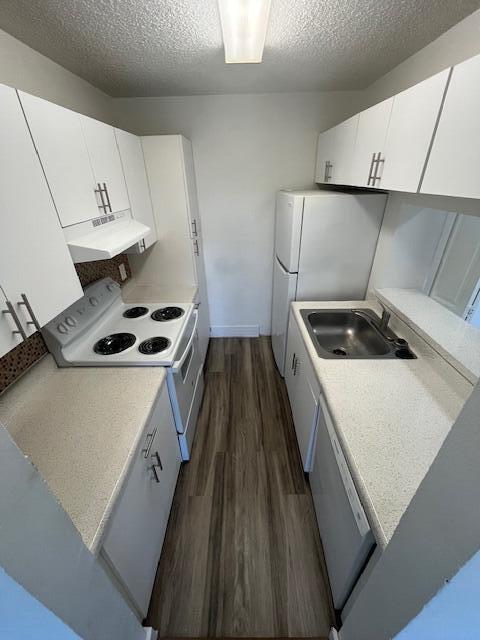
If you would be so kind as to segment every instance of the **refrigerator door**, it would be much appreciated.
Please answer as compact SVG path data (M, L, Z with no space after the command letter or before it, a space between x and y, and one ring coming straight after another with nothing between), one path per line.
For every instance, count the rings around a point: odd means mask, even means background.
M293 274L286 271L276 257L274 263L273 293L272 306L272 333L271 338L274 357L280 374L284 377L284 370L286 347L290 302L295 300L295 296L297 281L297 274Z
M383 194L357 194L334 193L321 198L305 197L299 269L296 300L362 300L365 296L387 197Z
M293 273L298 271L298 264L300 248L300 242L302 226L303 204L305 199L303 195L295 195L291 192L285 191L281 191L277 193L276 205L275 228L275 252L277 257L284 267L286 271Z

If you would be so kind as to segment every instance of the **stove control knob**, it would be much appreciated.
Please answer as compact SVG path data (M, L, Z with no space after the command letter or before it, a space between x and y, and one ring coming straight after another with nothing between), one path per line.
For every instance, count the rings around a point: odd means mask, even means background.
M68 332L68 327L62 322L57 325L57 330L60 332L58 333L67 334Z
M113 292L119 286L113 283L111 283L107 285L107 289L109 292Z
M97 306L99 302L98 300L99 299L94 296L93 296L89 298L89 302L91 305L92 306Z
M75 327L77 323L76 319L71 316L69 316L65 318L65 320L66 324L70 327Z

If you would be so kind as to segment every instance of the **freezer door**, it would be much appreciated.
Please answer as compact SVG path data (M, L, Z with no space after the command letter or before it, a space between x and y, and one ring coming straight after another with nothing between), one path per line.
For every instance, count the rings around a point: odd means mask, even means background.
M286 271L275 257L274 262L273 295L272 302L272 329L271 334L272 348L277 367L281 375L284 376L284 367L290 304L295 298L297 279L297 274L293 274Z
M302 224L304 196L296 195L287 191L281 191L277 193L276 205L275 228L275 252L277 257L287 271L293 273L298 271L298 265Z
M357 195L332 193L331 197L315 198L305 198L297 291L297 300L364 300L386 202L386 194L365 194Z

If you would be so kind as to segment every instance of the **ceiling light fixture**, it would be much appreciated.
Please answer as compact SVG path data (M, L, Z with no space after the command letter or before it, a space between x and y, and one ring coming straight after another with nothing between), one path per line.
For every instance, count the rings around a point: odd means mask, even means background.
M224 44L226 63L261 63L262 59L270 8L271 0L218 0Z

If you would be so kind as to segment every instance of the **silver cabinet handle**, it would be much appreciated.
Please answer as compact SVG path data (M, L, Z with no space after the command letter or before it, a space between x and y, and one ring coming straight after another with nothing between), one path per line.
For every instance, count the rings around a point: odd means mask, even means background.
M147 434L146 439L146 447L142 451L143 454L145 459L147 459L150 453L151 448L156 434L157 433L157 429L156 426L152 432Z
M197 222L195 218L191 223L192 227L192 232L195 238L196 237L198 236L197 227Z
M97 188L94 189L94 192L100 196L101 204L98 205L98 208L103 210L104 214L105 213L107 209L107 205L104 198L104 190L99 182L98 184L97 182Z
M372 184L374 184L373 179L373 171L376 158L376 154L374 153L373 152L368 177L367 186L369 186Z
M32 325L39 331L42 329L35 315L31 306L25 293L21 294L22 301L19 302L18 305L24 305L29 313L31 320L27 321L27 325Z
M291 370L293 370L295 365L296 355L294 352L292 359Z
M325 170L324 177L324 181L327 182L331 179L331 175L330 171L333 167L333 163L329 162L331 161L326 161L325 164Z
M198 240L196 239L194 239L193 243L194 247L194 251L195 255L199 256L199 249Z
M156 483L160 483L160 478L159 480L158 474L156 469L156 465L152 465L152 466L148 468L153 472L154 478L156 482Z
M163 466L158 451L155 451L155 453L151 455L151 458L155 458L157 462L153 465L154 467L158 466L162 472L163 470Z
M111 213L112 211L112 209L109 195L106 183L103 183L103 189L105 193L106 199L106 205Z
M294 376L298 375L297 374L297 369L299 361L298 358L295 358L294 369Z
M2 310L2 314L10 314L12 317L14 322L18 329L11 332L14 334L19 334L22 336L23 340L27 340L27 335L15 310L12 304L9 300L6 300L7 309Z
M375 162L375 167L374 174L372 180L373 187L374 186L376 186L376 183L377 179L380 183L381 177L382 176L378 176L379 166L380 164L384 164L385 160L385 158L381 158L381 152L378 152Z

